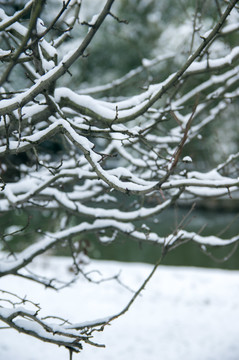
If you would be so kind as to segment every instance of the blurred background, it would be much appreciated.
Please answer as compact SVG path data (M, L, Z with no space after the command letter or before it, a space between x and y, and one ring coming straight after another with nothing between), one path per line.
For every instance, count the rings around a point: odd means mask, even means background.
M163 1L151 0L118 0L113 8L115 13L122 22L118 22L111 18L107 19L88 50L87 54L70 69L72 76L66 74L62 80L61 86L70 86L73 90L94 96L113 100L117 98L139 93L150 84L160 82L182 65L201 41L200 36L213 26L213 22L220 14L224 1L194 0ZM192 212L190 206L180 203L151 219L137 224L141 228L159 231L161 236L166 236L179 227L206 235L219 235L224 238L230 238L239 232L239 202L237 193L232 199L226 198L215 200L196 201ZM217 164L224 161L232 153L239 152L239 124L238 120L239 104L235 101L232 107L218 116L217 121L209 124L203 131L200 137L191 142L186 149L193 161L194 168L200 171L208 171ZM64 214L60 212L39 211L18 208L10 213L0 213L0 231L3 241L1 247L5 250L20 251L28 244L34 242L38 235L39 223L43 231L53 231L58 228ZM120 235L113 243L102 244L98 239L98 234L92 234L91 238L79 237L79 249L90 258L153 263L159 258L160 250L159 245L136 242ZM187 266L200 266L239 269L239 252L234 246L223 248L213 248L206 255L199 245L190 242L169 253L164 260L164 264ZM237 36L233 33L218 40L210 55L223 57L237 41ZM11 157L7 171L3 174L5 182L10 182L18 177L17 164L32 161L25 155L18 154ZM82 1L82 21L89 21L102 5L100 0ZM42 144L40 150L60 156L62 151L61 139L57 137ZM110 92L105 88L101 90L95 87L109 83L128 74L133 69L137 69L137 76L128 76L128 80L118 84ZM9 15L22 8L24 1L1 1L1 5ZM76 38L83 37L88 30L87 26L79 26L73 30ZM19 66L14 81L25 81L27 88L30 84ZM127 195L119 194L118 199L122 209L129 207ZM50 19L56 11L56 0L49 0L53 11L44 14L44 19ZM54 252L58 255L70 255L69 248L63 247ZM230 171L238 171L239 163L232 163ZM70 219L71 224L78 224L80 220L72 215ZM68 39L69 51L74 45L73 37ZM154 66L147 66L149 61L158 57ZM238 14L232 13L231 17L235 17L235 22L239 19ZM54 31L59 34L63 30L56 27ZM203 75L200 75L199 81L204 81ZM102 139L97 142L100 148ZM188 108L194 105L189 103ZM229 259L224 261L229 254Z

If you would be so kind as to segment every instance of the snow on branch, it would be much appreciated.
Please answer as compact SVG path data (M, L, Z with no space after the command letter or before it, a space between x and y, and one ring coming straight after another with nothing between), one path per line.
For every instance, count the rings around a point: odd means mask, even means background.
M82 343L86 343L103 348L104 346L91 341L92 336L85 334L89 324L86 323L82 331L75 330L71 325L71 330L68 322L56 317L54 318L61 324L50 322L39 316L40 306L26 299L22 299L17 295L4 291L0 290L1 294L10 296L15 300L11 300L12 306L8 308L0 306L0 320L10 327L15 329L20 332L34 337L39 339L42 341L55 344L59 346L62 346L75 352L79 352L82 348ZM29 304L36 308L34 310L29 310L25 307ZM5 298L0 298L0 302L4 302ZM19 302L23 305L18 306Z
M188 19L182 19L183 25L159 23L160 28L150 30L145 26L136 51L121 49L119 44L126 38L137 46L138 29L126 30L133 23L119 20L125 18L120 3L108 0L101 4L71 0L57 3L50 1L28 1L23 8L16 12L12 4L4 5L0 11L1 49L0 126L0 277L14 275L56 290L56 283L66 286L77 280L79 274L91 282L91 275L84 270L84 261L88 260L88 250L94 241L106 244L122 237L127 245L129 241L147 242L159 246L162 258L177 247L191 241L205 247L238 245L239 234L221 236L204 233L202 229L189 231L185 221L172 228L166 233L156 221L162 213L182 205L194 210L194 204L218 203L222 200L230 204L238 201L239 188L237 107L239 79L238 70L239 49L236 39L238 28L237 0L231 1L213 17L214 1L197 20L197 12L189 32ZM40 316L40 306L18 296L2 291L0 298L0 320L7 326L47 342L62 346L71 351L80 351L84 343L99 346L92 339L94 332L99 331L128 310L154 272L161 259L126 307L118 314L101 319L72 324L59 318ZM71 255L73 263L73 276L70 282L62 284L60 279L46 279L30 270L31 262L49 252L56 254L59 250ZM169 48L168 34L175 41L173 48ZM148 14L146 20L156 18L157 10L153 16ZM10 226L2 219L12 220ZM121 29L120 40L111 34L120 34ZM148 44L142 42L146 35ZM213 24L212 28L208 30L208 24ZM157 7L161 2L154 2Z

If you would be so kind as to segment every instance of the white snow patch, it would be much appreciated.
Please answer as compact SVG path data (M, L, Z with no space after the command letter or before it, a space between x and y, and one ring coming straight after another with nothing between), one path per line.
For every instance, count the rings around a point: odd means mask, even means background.
M187 163L192 162L192 158L189 156L185 156L182 160L182 161Z
M239 271L214 270L194 268L168 267L161 266L143 292L126 314L114 322L101 333L94 333L94 340L107 346L103 349L85 345L81 355L74 355L73 359L90 360L94 358L98 360L126 360L134 358L138 360L150 360L161 359L165 360L238 359L239 355L239 344L238 340L239 326L239 308L238 304L239 292ZM35 283L30 283L23 279L9 276L1 280L1 285L5 290L16 292L20 295L26 295L34 301L41 304L42 309L40 313L44 316L48 314L61 316L75 323L82 323L101 318L106 318L110 315L115 314L125 306L131 297L131 293L114 281L105 282L97 286L82 279L70 287L58 292L47 290ZM70 355L64 348L41 342L30 336L22 335L15 330L1 329L0 358L6 360L35 360L50 359L65 360ZM100 270L101 276L108 277L121 272L120 277L123 282L135 290L139 287L152 268L149 264L131 264L112 262L97 262L93 261L87 270ZM47 276L55 276L55 273L64 278L69 277L67 270L71 263L70 259L45 257L32 268L35 272L40 272Z

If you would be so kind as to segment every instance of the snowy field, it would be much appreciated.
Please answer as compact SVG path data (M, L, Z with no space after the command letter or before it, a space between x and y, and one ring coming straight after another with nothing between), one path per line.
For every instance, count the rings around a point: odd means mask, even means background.
M97 333L94 340L107 346L103 349L85 345L82 353L73 355L73 360L127 360L131 359L144 360L188 360L239 360L239 271L214 270L193 268L159 267L153 278L131 309L123 316L113 322L111 326L106 327L103 333ZM129 300L132 294L118 283L110 281L96 285L81 279L75 284L59 293L46 289L35 283L30 284L21 278L7 277L1 281L1 288L17 293L22 296L27 294L28 298L41 304L42 308L41 314L58 315L68 319L72 322L79 322L103 317L119 312ZM59 348L54 345L43 343L26 335L18 334L15 330L1 330L0 337L0 360L69 360L68 352L63 348ZM114 275L121 271L120 278L130 287L136 290L153 267L143 264L129 264L113 262L95 262L91 263L90 268L100 270L102 276ZM48 276L52 275L56 272L63 279L69 275L70 260L65 258L47 258L35 264L34 271L44 270L44 274Z

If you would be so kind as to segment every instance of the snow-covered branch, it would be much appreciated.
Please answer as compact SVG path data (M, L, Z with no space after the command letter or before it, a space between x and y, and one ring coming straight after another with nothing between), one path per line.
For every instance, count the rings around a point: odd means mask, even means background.
M160 225L152 225L155 219L175 205L191 208L192 203L224 200L229 202L238 200L239 183L237 121L239 88L239 48L236 38L239 20L235 0L230 1L213 17L214 4L207 5L210 9L203 15L195 11L193 23L189 27L187 18L182 25L172 23L172 28L165 24L155 32L150 30L147 42L152 43L151 51L141 39L149 33L146 25L143 33L137 29L131 33L127 27L133 25L122 17L120 1L109 0L102 2L72 0L64 1L29 1L17 12L14 4L4 5L0 11L1 60L0 115L0 211L3 218L10 217L13 222L9 227L2 221L0 228L0 276L14 275L54 288L58 279L46 279L30 271L29 266L38 257L67 248L75 264L74 282L76 273L90 279L78 259L79 255L87 256L87 245L82 245L84 241L91 243L97 239L105 245L122 237L128 241L146 242L160 246L162 256L191 240L203 247L225 246L239 243L239 233L223 237L213 234L207 235L201 230L188 230L183 221L164 234ZM55 325L52 317L43 318L37 305L3 291L0 300L0 320L8 326L47 342L63 346L71 351L80 351L83 343L97 345L91 340L95 329L108 323L119 315L82 323L71 324L63 321ZM127 44L127 51L119 49L123 40L139 48L132 53L133 46ZM155 21L151 12L145 21ZM129 58L130 66L120 67ZM133 37L140 33L140 44ZM30 233L30 241L23 240ZM34 216L39 218L35 224Z

